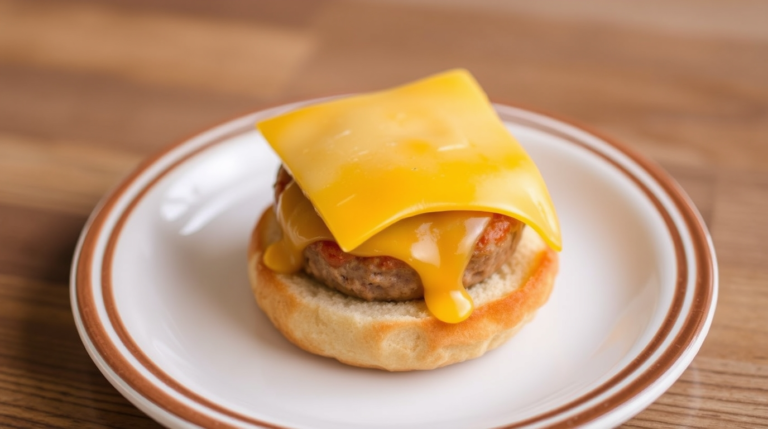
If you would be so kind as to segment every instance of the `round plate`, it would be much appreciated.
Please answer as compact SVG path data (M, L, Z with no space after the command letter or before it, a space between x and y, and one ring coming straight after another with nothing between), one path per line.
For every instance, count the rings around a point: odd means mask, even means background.
M564 242L560 271L551 298L532 322L506 344L480 358L436 370L396 373L351 367L304 352L282 338L257 306L249 288L246 269L246 246L256 218L272 201L272 185L279 161L253 127L256 122L305 103L297 103L255 113L221 125L171 147L143 164L95 210L83 233L74 258L71 283L73 313L85 347L108 380L134 404L161 423L170 426L364 428L568 426L586 424L604 427L617 425L642 410L665 391L689 365L705 337L714 312L717 292L716 262L712 244L702 220L684 193L662 170L617 143L560 120L518 108L496 105L499 115L537 163L548 186L560 218Z

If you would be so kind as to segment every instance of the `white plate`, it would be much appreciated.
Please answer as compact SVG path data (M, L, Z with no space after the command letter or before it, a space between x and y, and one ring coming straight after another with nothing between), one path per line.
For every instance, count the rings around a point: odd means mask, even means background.
M677 379L700 348L713 316L718 289L714 250L702 220L680 188L659 168L612 141L551 117L497 104L500 116L538 164L551 192L562 224L564 246L560 272L550 299L531 323L509 342L479 359L431 371L392 373L350 367L305 353L280 336L254 302L246 276L246 247L255 219L270 202L278 160L252 126L257 121L297 105L269 109L220 125L172 147L143 164L93 214L81 237L73 263L71 286L73 312L82 340L94 361L112 384L138 407L163 424L176 427L200 425L337 428L502 427L590 424L601 427L619 424L649 405Z

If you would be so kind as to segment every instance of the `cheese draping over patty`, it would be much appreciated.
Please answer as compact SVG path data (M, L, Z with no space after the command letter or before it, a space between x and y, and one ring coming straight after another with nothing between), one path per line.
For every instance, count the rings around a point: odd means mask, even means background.
M552 201L537 167L500 120L482 89L466 70L453 70L392 89L314 104L261 122L257 127L281 159L343 250L351 251L382 230L403 219L425 213L449 211L476 211L500 213L520 220L530 226L555 250L561 250L561 234Z

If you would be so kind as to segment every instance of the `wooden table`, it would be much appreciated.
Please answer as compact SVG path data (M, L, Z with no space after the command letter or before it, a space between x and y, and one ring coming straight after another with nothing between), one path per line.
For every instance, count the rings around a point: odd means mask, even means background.
M285 100L382 88L456 66L470 68L492 97L573 118L622 141L661 164L682 184L701 212L713 236L720 266L720 299L711 332L694 362L665 395L625 425L629 427L752 427L768 425L768 4L759 1L647 0L642 2L580 1L363 1L135 0L49 2L18 0L0 0L0 427L153 427L158 426L121 396L98 371L81 345L70 311L68 273L75 244L84 222L98 200L144 157L208 125Z

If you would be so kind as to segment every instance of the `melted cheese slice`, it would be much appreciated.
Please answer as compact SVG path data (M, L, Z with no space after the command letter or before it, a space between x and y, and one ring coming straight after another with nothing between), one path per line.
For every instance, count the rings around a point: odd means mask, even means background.
M480 212L448 211L422 214L404 219L378 233L350 252L354 255L363 257L390 256L405 262L418 273L423 285L425 303L432 314L440 320L450 323L461 322L471 315L474 305L462 282L464 271L472 255L475 245L491 218L490 213ZM334 241L333 236L296 183L292 181L280 196L275 213L282 230L282 237L268 246L264 255L264 263L274 271L282 273L294 273L303 266L303 250L311 243L325 240Z
M533 228L555 250L561 250L561 239L558 221L546 187L535 165L499 119L482 90L470 74L463 70L454 70L390 90L335 100L306 107L259 123L258 128L281 159L343 250L351 251L399 220L426 213L453 211L495 212L517 218Z

